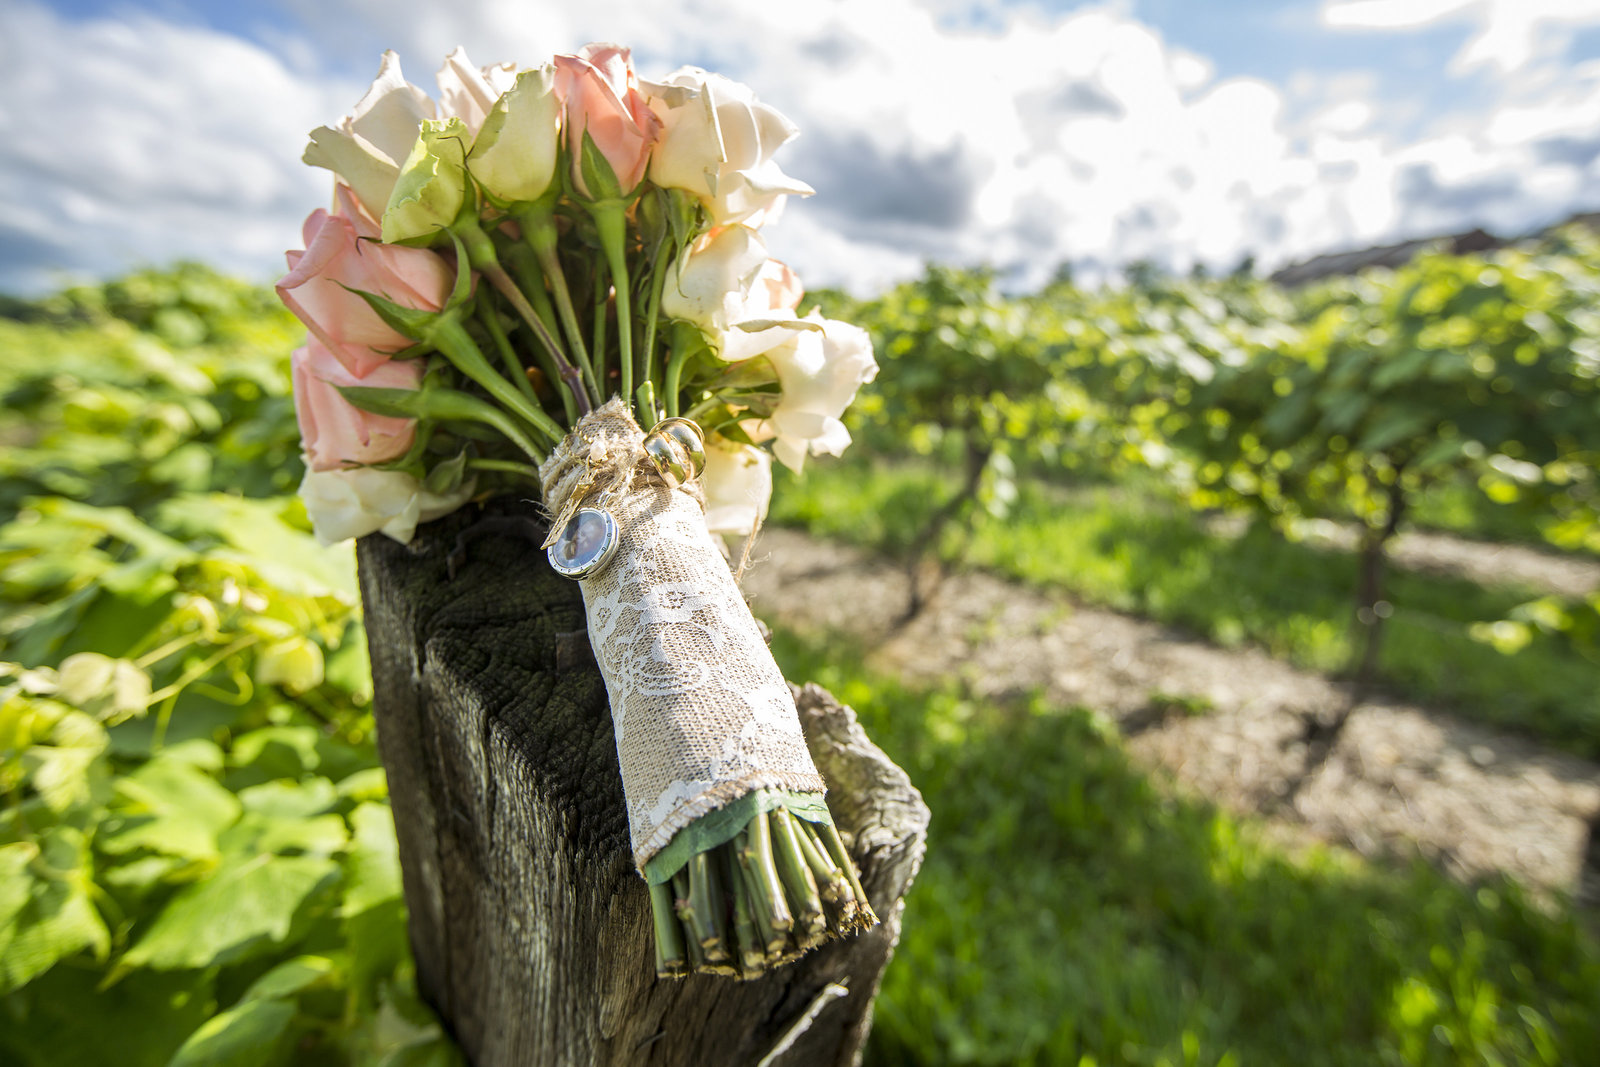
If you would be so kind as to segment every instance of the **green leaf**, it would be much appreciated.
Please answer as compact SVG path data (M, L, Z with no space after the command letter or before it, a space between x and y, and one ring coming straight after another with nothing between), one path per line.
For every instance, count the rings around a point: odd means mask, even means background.
M301 781L279 779L240 789L237 794L239 802L247 812L280 819L303 819L328 812L338 800L338 791L331 781L322 777L312 777Z
M380 904L401 898L402 892L401 873L392 811L387 804L364 803L357 806L349 815L353 832L347 865L345 894L342 911L346 917L357 915Z
M506 416L499 408L470 394L439 387L430 387L418 390L389 389L353 386L337 388L341 395L356 407L381 415L447 421L472 421L498 427L504 423Z
M1357 450L1373 453L1381 452L1405 441L1430 428L1436 417L1429 411L1403 408L1387 410L1372 421L1356 443Z
M228 760L232 767L253 771L250 784L281 778L297 779L302 775L317 769L321 761L318 752L319 733L310 726L295 725L265 727L240 735L235 741Z
M425 415L425 390L360 386L336 387L341 396L353 406L361 410L386 417L407 418L418 418Z
M26 841L0 846L0 995L19 988L66 957L88 949L102 959L109 949L110 935L89 897L91 864L88 847L80 830L60 825L44 832L37 843Z
M337 972L333 962L325 956L303 955L277 965L252 984L243 996L243 1000L282 998L292 996L312 985L330 978Z
M296 1012L294 1004L281 1000L254 999L248 1000L208 1021L195 1031L171 1059L169 1067L264 1067L277 1059L278 1045L287 1032Z
M613 167L599 149L590 132L584 129L580 151L579 174L582 187L579 191L583 199L591 202L618 201L624 194Z
M327 858L258 856L179 891L118 964L119 974L141 966L161 970L206 967L234 962L270 952L291 940L297 920L338 877L338 865Z
M359 618L352 618L337 646L325 659L324 683L347 694L355 704L363 704L370 700L372 687L371 670L365 629Z
M243 857L265 853L328 856L345 848L348 836L344 819L338 815L330 814L306 818L281 818L248 812L219 838L218 847L224 854Z
M190 859L212 861L220 855L218 836L238 819L242 807L236 797L209 775L188 763L158 756L116 782L112 812L97 837L97 846L106 853L119 856L141 849Z
M1414 349L1382 361L1371 377L1371 382L1374 388L1380 391L1386 391L1395 386L1426 375L1433 360L1435 353L1429 350Z
M373 801L387 805L388 792L385 772L382 766L364 768L349 775L338 782L337 787L339 796L361 802Z
M256 684L264 686L280 686L291 695L300 695L321 685L324 678L324 658L320 647L302 636L294 635L267 645L258 651L253 672Z
M464 1062L460 1050L446 1037L440 1034L427 1040L392 1050L378 1061L377 1067L459 1067Z
M212 979L201 971L138 972L108 989L97 989L102 976L100 971L63 966L51 970L20 990L7 995L3 1002L5 1021L0 1027L0 1062L21 1067L115 1064L119 1067L163 1067L184 1040L213 1013Z
M158 513L161 523L190 537L211 536L240 551L238 555L213 551L212 557L247 562L273 589L300 596L333 596L354 604L357 593L353 553L348 545L325 549L313 536L289 524L285 518L285 504L280 500L254 500L219 493L176 497L163 502Z
M98 787L103 787L107 769L101 758L109 743L105 729L93 717L77 711L67 711L53 724L45 741L31 746L23 754L22 765L29 783L50 811L60 815L77 805L86 804L92 800Z
M405 337L418 342L427 342L444 313L407 307L376 294L344 287L349 291L362 298L384 323Z

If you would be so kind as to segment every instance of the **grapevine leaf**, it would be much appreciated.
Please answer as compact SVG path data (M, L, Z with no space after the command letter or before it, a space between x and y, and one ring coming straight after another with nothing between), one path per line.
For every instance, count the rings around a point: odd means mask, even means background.
M278 857L263 855L224 869L207 880L190 885L175 895L119 963L118 974L141 966L161 970L207 967L259 956L287 943L295 932L296 921L338 877L338 865L332 860L314 856Z
M138 972L109 989L96 989L101 976L97 971L64 966L55 968L5 998L6 1024L0 1027L0 1063L37 1066L115 1064L119 1067L163 1067L186 1038L213 1013L212 978L200 971Z
M52 967L57 961L87 949L102 958L109 949L109 933L89 897L89 852L81 831L60 825L45 832L37 843L26 841L0 846L0 994L11 992Z
M257 999L275 999L289 997L335 974L335 964L325 956L303 955L289 960L274 967L251 985L242 998L246 1001Z
M218 836L238 819L242 807L236 797L204 772L187 763L158 757L116 780L112 811L96 840L100 850L113 855L124 855L140 849L197 860L214 860L219 856Z
M385 902L398 899L401 895L401 881L396 838L392 812L387 804L362 803L349 814L353 834L347 868L347 876L343 912L347 917L356 915Z
M297 1011L292 1002L273 999L251 999L214 1017L194 1032L172 1058L169 1067L264 1067L276 1059L279 1043L286 1033Z

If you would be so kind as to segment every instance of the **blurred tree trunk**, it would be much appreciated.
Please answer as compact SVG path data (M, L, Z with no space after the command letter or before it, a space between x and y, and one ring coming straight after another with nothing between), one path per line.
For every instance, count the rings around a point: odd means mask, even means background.
M474 1064L616 1064L641 1065L848 1064L857 1060L870 1026L872 999L898 936L903 897L922 858L928 811L904 773L868 741L851 712L813 685L799 693L801 716L813 756L830 785L828 800L882 924L867 934L834 943L751 983L711 976L662 981L655 978L648 894L633 865L605 686L586 649L580 588L550 571L536 542L512 533L488 534L471 542L454 580L446 564L458 533L477 517L469 512L424 527L409 547L375 535L359 542L359 560L373 668L379 750L389 775L419 987ZM491 515L532 518L532 506L496 502Z
M947 576L947 567L940 554L945 529L978 501L984 474L994 450L987 443L979 444L972 430L965 433L963 482L957 492L931 515L911 546L907 569L909 588L907 608L900 621L905 624L914 619L927 607ZM968 517L963 549L970 545L973 519Z
M1382 527L1366 529L1359 553L1359 571L1355 620L1357 636L1357 657L1354 674L1355 686L1359 695L1365 693L1376 679L1380 663L1384 622L1392 610L1386 596L1384 575L1388 546L1398 532L1407 510L1408 500L1402 481L1405 466L1402 462L1395 471L1394 480L1388 489L1385 520Z

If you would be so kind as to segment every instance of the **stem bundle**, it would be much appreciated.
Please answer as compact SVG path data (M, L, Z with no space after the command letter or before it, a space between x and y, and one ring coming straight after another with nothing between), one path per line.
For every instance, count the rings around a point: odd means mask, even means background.
M878 922L836 828L829 822L813 822L781 808L759 813L733 839L695 855L669 880L651 887L657 975L665 978L700 972L753 979L833 939L870 928Z

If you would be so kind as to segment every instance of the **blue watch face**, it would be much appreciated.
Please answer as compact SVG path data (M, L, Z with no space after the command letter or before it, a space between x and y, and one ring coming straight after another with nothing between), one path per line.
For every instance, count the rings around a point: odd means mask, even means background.
M559 573L570 578L579 579L593 575L605 564L614 550L618 541L618 532L615 520L607 511L586 507L578 510L568 522L555 542L547 551L547 556L553 568Z

